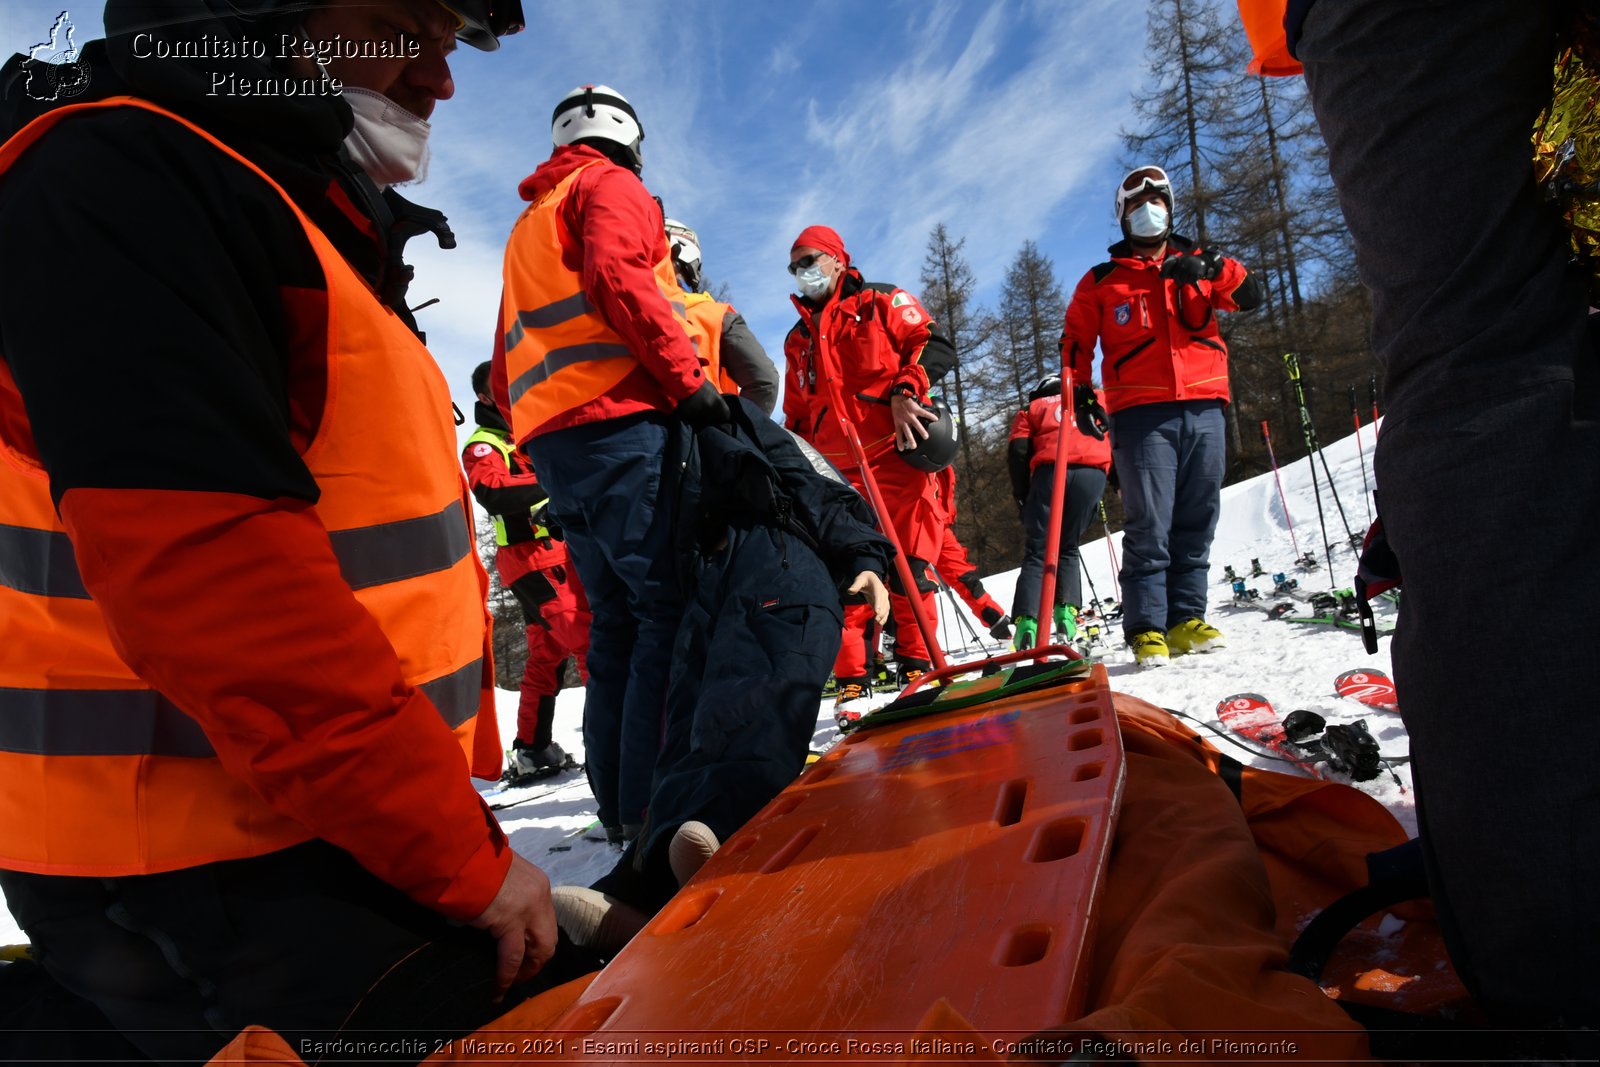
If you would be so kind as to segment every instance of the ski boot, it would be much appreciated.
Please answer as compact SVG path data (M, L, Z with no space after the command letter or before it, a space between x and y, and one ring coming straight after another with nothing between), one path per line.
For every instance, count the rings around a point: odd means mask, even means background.
M891 688L893 681L893 676L888 663L881 655L875 653L873 661L868 668L868 676L864 679L858 679L867 690ZM838 685L842 688L842 680Z
M1079 633L1077 608L1069 604L1057 604L1054 609L1054 627L1056 636L1058 640L1069 643L1076 639Z
M898 691L919 678L931 669L932 665L929 661L911 658L899 660L895 677L895 685Z
M1169 630L1166 636L1167 643L1172 650L1180 654L1205 652L1226 646L1226 640L1223 634L1212 625L1199 618L1193 618Z
M981 614L981 621L988 627L990 636L998 640L1009 640L1012 635L1012 619L994 607L986 607Z
M834 719L841 732L847 732L855 727L862 716L861 701L870 695L866 677L840 679L834 705Z
M1250 576L1261 576L1266 573L1258 558L1252 558Z
M1274 588L1274 593L1287 594L1292 590L1298 587L1297 580L1288 578L1285 573L1280 572L1273 574Z
M555 742L537 750L530 743L515 739L511 750L507 754L507 767L501 779L509 786L514 787L525 785L578 767L578 763Z
M1141 667L1157 667L1166 665L1169 660L1169 650L1165 636L1160 630L1150 630L1137 633L1128 638L1128 644L1134 653L1136 664Z
M1020 615L1015 617L1014 622L1015 632L1012 643L1013 648L1017 650L1035 647L1038 642L1038 626L1037 619L1031 615Z
M1232 583L1233 597L1234 602L1246 604L1261 597L1259 591L1252 588L1247 588L1243 578L1238 578Z
M1239 579L1239 577L1231 565L1225 565L1223 569L1224 571L1224 580L1231 584Z

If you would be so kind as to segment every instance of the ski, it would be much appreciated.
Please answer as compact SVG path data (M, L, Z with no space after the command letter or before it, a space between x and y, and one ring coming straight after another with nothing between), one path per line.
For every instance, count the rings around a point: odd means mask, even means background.
M503 810L556 794L579 784L587 785L587 777L579 776L545 788L529 784L517 786L504 786L482 794L491 811ZM584 770L583 764L575 764L572 768L563 767L556 773L564 773L569 770ZM536 781L548 781L553 775Z
M1260 694L1240 693L1223 699L1217 706L1218 719L1239 736L1267 750L1272 757L1293 764L1311 777L1329 780L1328 769L1359 783L1373 779L1383 770L1387 770L1404 792L1404 786L1391 765L1410 761L1408 755L1389 756L1381 753L1364 720L1346 724L1328 724L1315 712L1297 711L1280 721L1269 700Z
M1335 680L1335 691L1339 696L1355 700L1368 707L1391 712L1399 712L1394 683L1384 671L1373 668L1361 668L1343 672Z
M1267 618L1274 620L1305 625L1317 625L1328 626L1360 632L1362 628L1360 620L1329 612L1310 615L1297 615L1293 613L1300 605L1292 603L1277 603L1266 609ZM1394 626L1377 627L1378 636L1385 636L1393 634Z
M1305 753L1291 744L1283 725L1269 700L1260 694L1250 693L1239 693L1225 698L1218 703L1216 711L1219 721L1235 733L1270 751L1272 755L1293 765L1309 776L1320 778L1324 775Z
M1310 616L1302 616L1284 615L1279 617L1280 621L1309 625L1333 626L1339 628L1358 632L1362 629L1360 621L1339 616L1322 615ZM1388 636L1394 632L1394 627L1377 627L1377 636Z

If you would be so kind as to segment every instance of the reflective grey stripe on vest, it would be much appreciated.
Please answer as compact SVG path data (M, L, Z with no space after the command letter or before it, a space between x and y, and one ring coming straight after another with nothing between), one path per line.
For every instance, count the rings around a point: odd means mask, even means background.
M214 751L198 724L160 694L151 690L60 690L0 688L0 751L53 756L141 756L214 757Z
M509 398L513 406L530 389L564 368L578 363L631 355L630 350L623 344L595 342L558 348L547 352L539 363L512 382L509 387Z
M421 518L328 532L343 576L353 591L444 570L452 567L471 551L472 543L467 522L459 502L452 502L437 514Z
M199 725L158 692L150 690L109 690L0 688L0 751L47 756L158 756L200 758L212 757L216 754ZM453 729L472 718L478 709L484 665L480 658L450 674L416 686L430 699L447 725Z
M0 524L0 585L27 594L88 600L89 596L83 585L76 563L73 548L66 533Z
M353 591L448 569L471 552L472 541L460 502L452 502L436 515L328 533L343 576ZM0 586L35 595L88 599L68 537L62 533L0 524Z
M479 658L456 671L417 686L436 707L445 723L453 729L473 717L477 712L483 684L483 660Z
M581 289L578 293L531 311L518 311L516 320L507 331L504 341L504 347L508 352L522 340L527 330L550 328L583 316L594 310L585 293Z

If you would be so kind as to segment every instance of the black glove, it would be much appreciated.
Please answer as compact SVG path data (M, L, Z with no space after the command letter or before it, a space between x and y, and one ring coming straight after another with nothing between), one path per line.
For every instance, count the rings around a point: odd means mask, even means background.
M705 380L696 391L678 402L673 413L685 423L696 428L703 428L731 422L731 415L727 403L714 385Z
M564 536L561 526L550 517L549 510L549 497L542 501L530 511L530 523L536 530L542 527L551 540L564 541Z
M1162 277L1176 282L1179 286L1196 284L1201 280L1214 280L1222 269L1222 257L1217 253L1209 251L1203 251L1192 254L1168 255L1160 271Z
M1077 424L1080 430L1098 440L1104 440L1110 427L1110 423L1104 408L1100 405L1092 387L1088 385L1078 384L1073 387L1074 408L1077 416Z

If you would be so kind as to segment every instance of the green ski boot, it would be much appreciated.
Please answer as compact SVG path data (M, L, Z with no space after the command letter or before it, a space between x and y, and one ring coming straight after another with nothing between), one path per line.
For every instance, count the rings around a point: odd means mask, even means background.
M1058 639L1068 642L1075 640L1078 634L1078 610L1075 606L1068 604L1057 604L1054 609L1054 627Z
M1036 618L1030 615L1017 615L1013 621L1014 627L1013 648L1019 650L1033 647L1037 644L1038 626Z

